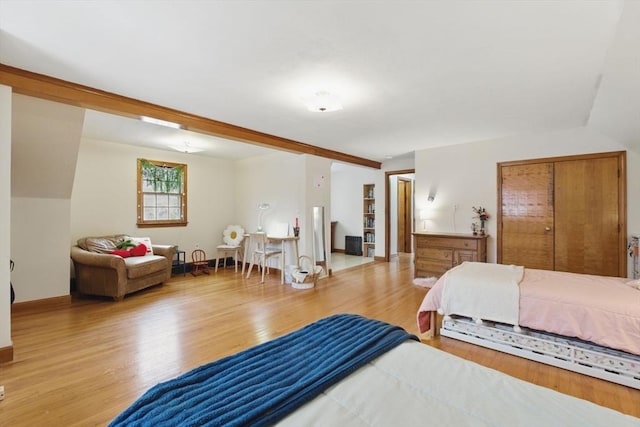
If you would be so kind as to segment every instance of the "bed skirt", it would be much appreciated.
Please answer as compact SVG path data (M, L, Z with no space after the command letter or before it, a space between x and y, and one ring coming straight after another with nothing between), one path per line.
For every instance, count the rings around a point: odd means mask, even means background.
M640 390L640 356L600 346L589 342L525 328L520 333L514 332L511 326L493 322L484 321L479 324L468 318L457 316L443 319L440 331L441 335L533 360L550 365L559 367L634 388Z

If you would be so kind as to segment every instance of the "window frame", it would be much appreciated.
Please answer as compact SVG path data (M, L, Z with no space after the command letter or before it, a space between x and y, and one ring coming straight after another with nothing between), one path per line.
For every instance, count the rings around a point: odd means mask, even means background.
M137 161L137 225L139 228L150 227L177 227L188 225L187 216L187 208L188 204L187 191L187 164L144 159L139 158ZM147 163L159 168L181 168L181 191L176 193L159 191L147 192L143 192L143 169ZM164 219L144 220L144 194L179 194L181 198L181 219Z

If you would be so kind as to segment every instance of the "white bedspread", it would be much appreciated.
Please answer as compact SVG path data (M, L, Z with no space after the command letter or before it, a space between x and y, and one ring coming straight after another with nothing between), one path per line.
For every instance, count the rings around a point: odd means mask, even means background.
M514 427L566 426L639 427L640 419L622 414L604 407L526 382L414 341L407 341L354 373L281 421L280 426L471 426Z
M442 314L447 315L455 314L470 317L476 319L489 320L518 326L519 312L519 284L524 274L524 267L520 266L470 262L465 262L449 270L446 274L442 300Z

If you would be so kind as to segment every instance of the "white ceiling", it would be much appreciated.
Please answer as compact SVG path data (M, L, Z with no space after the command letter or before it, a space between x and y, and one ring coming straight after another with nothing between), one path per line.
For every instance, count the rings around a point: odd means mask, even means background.
M622 1L263 1L150 1L128 0L62 1L0 0L0 62L5 64L290 139L377 161L430 147L476 141L522 133L584 126L587 122L624 5ZM120 124L107 115L90 113L84 131L91 137L134 143L166 144L167 132L137 123ZM176 136L192 145L222 144L206 154L235 158L257 154L248 145L191 135ZM306 110L301 98L322 89L342 97L343 111L317 114Z

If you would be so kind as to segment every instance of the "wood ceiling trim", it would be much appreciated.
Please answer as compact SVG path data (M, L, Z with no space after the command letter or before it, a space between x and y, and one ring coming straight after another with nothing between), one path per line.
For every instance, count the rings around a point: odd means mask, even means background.
M233 140L301 154L308 154L377 169L381 169L381 162L371 160L293 140L284 138L177 110L85 86L48 76L13 67L0 63L0 83L12 87L14 92L25 95L137 119L142 115L182 124L184 129Z

